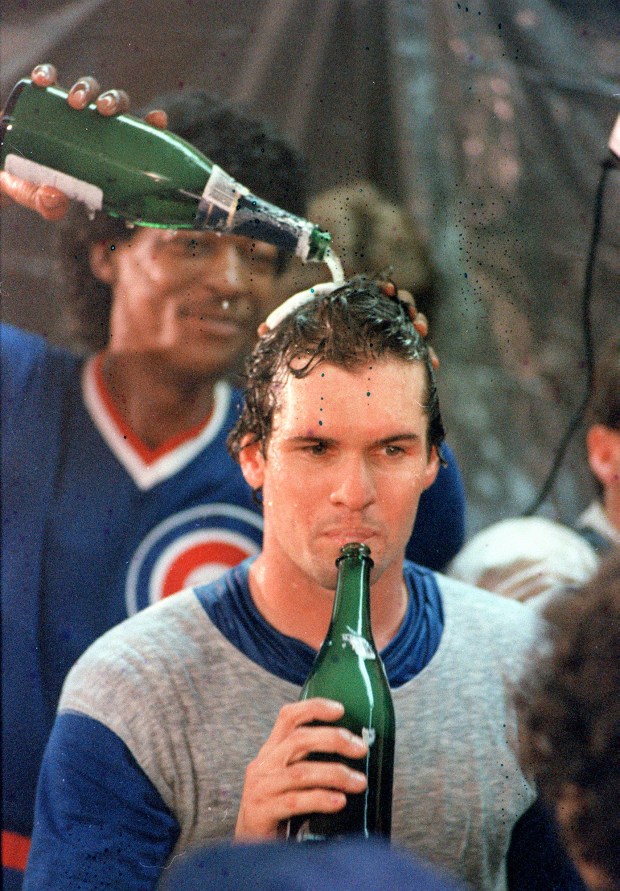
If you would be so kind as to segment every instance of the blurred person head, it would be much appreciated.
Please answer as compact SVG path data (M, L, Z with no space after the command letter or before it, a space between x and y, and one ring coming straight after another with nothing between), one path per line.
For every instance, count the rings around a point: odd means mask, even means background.
M253 119L242 110L210 96L202 90L183 89L154 99L150 106L166 110L170 130L188 141L231 175L261 197L295 214L304 215L306 203L306 177L301 155L267 124ZM100 251L101 244L113 249L144 232L144 227L128 228L123 221L98 213L91 222L82 207L75 206L61 226L59 264L65 304L71 335L82 345L92 350L103 348L109 341L113 291L98 262L93 262L93 252ZM285 254L274 249L271 275L274 285L289 260ZM253 342L256 325L266 314L269 308L261 303L248 324L248 350Z
M379 839L348 839L316 845L284 845L274 842L210 845L177 858L163 880L162 891L204 891L208 888L216 888L220 891L245 891L249 888L259 891L314 891L318 888L337 888L341 891L375 891L379 888L389 888L393 891L464 891L462 886L443 874Z
M548 622L548 649L537 658L518 695L517 702L522 721L524 760L538 786L541 795L553 808L567 846L585 882L593 889L620 889L620 699L620 554L614 552L585 586L551 601L544 614Z

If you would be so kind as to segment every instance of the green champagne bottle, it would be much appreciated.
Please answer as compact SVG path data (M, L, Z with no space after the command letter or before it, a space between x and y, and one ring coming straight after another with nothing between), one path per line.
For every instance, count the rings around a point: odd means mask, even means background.
M343 759L333 755L318 753L311 754L310 759L329 761L340 760L367 776L367 788L362 794L348 794L346 808L335 814L312 814L293 818L288 822L287 836L290 841L316 841L356 834L367 838L374 835L390 837L395 733L395 717L391 694L384 668L373 640L370 621L370 598L369 577L372 564L369 548L364 544L351 543L344 546L337 561L338 575L332 618L328 632L300 695L301 699L322 696L341 702L345 709L344 717L335 725L345 727L366 740L369 746L367 756L359 761Z
M186 141L168 131L160 130L129 114L106 118L97 112L94 104L79 112L66 104L67 92L55 87L39 88L26 78L13 88L0 123L1 162L5 170L37 184L52 184L73 198L85 204L91 213L99 210L137 225L178 229L207 229L227 234L241 235L273 244L308 261L323 261L329 252L331 236L308 221L287 212L255 196Z

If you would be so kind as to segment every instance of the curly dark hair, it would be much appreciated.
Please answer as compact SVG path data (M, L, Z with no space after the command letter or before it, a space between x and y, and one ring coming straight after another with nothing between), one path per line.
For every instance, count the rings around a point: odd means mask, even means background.
M245 398L240 417L228 437L228 448L232 457L237 461L245 438L250 435L248 442L260 442L264 451L271 432L276 408L278 387L274 385L282 375L291 374L298 379L307 376L320 362L329 362L344 368L354 368L370 358L377 359L387 356L409 362L421 362L426 370L425 410L429 419L427 444L429 451L435 445L440 455L445 433L440 411L435 377L428 346L414 327L409 315L407 305L395 297L388 297L379 285L364 276L357 276L326 296L319 296L305 304L281 321L272 331L261 337L246 363L246 383Z
M270 124L253 119L243 108L231 105L200 90L185 89L156 98L149 104L149 108L161 108L167 112L169 129L188 141L259 196L297 215L305 216L307 200L307 178L302 157ZM58 271L71 336L89 349L101 349L108 341L112 297L110 287L96 278L91 271L89 263L89 248L98 242L127 240L133 234L122 221L99 213L90 221L83 208L77 206L72 208L59 229ZM284 253L279 252L276 272L283 271L288 259Z
M549 651L538 659L519 690L517 704L522 721L523 736L522 749L525 766L530 769L543 798L555 806L573 789L577 791L578 812L564 833L568 846L582 859L602 869L620 889L620 706L620 553L614 553L583 588L556 598L544 613L549 624Z

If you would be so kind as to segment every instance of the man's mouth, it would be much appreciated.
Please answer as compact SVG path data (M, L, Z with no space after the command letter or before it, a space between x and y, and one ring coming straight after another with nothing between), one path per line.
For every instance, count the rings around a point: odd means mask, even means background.
M177 311L177 316L180 320L190 322L196 325L202 332L222 337L231 337L238 336L246 326L242 320L238 318L236 309L232 306L225 307L214 304L187 304L179 307Z
M328 528L322 534L341 547L349 543L367 543L376 537L378 531L373 528L367 527L348 527L338 526L340 527Z

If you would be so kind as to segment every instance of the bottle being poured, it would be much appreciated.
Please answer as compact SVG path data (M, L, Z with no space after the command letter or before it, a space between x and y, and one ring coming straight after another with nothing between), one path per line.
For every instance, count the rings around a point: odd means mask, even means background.
M336 281L344 278L338 259L330 252L331 235L317 226L254 195L189 143L168 131L158 129L129 114L105 117L98 113L94 104L79 112L67 105L67 92L55 86L38 87L29 79L23 79L13 88L0 123L0 161L6 171L36 184L53 185L75 200L82 202L93 215L97 210L125 220L128 224L175 229L206 229L224 234L241 235L272 244L307 261L326 261Z

